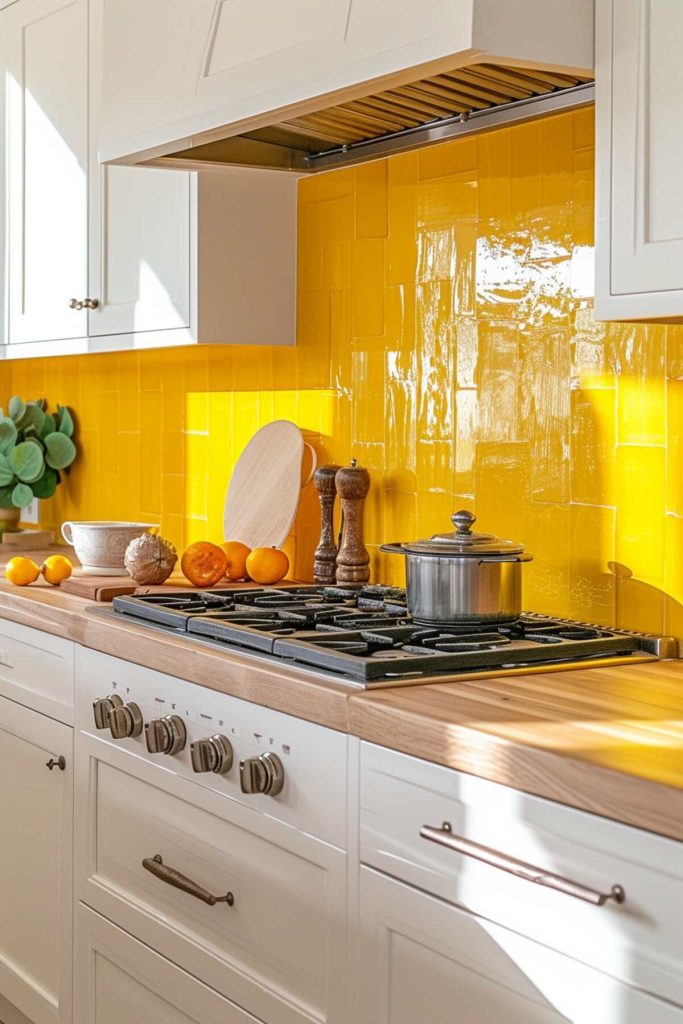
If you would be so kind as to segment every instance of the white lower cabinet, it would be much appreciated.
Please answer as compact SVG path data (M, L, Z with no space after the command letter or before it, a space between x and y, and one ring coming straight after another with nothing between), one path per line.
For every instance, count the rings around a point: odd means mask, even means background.
M72 763L73 729L0 696L0 994L35 1024L69 1024L71 1017L72 827L73 788ZM57 763L51 770L46 765L62 756L66 762L62 771Z
M258 1024L256 1019L94 912L80 904L78 911L76 932L78 951L75 976L75 1003L74 1024L168 1024Z
M362 1006L358 1024L594 1024L683 1024L683 1010L627 986L613 978L528 939L363 866L360 887L362 940L360 954L360 986Z

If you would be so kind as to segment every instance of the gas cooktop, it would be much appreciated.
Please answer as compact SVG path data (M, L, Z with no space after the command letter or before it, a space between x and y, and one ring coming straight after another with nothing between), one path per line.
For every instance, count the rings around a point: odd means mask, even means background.
M630 632L529 613L510 623L490 625L421 626L411 620L403 589L376 585L255 588L116 597L114 611L188 638L230 648L247 649L278 660L293 662L365 687L427 682L444 675L459 678L485 673L504 674L514 672L605 664L605 660L638 661L677 656L677 642L672 638Z

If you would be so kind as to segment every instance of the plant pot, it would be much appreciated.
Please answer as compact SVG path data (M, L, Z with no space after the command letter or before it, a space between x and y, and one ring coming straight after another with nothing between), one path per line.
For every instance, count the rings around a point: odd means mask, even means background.
M5 509L7 508L0 508L0 538L5 532L10 533L19 532L19 523L21 510L17 508Z

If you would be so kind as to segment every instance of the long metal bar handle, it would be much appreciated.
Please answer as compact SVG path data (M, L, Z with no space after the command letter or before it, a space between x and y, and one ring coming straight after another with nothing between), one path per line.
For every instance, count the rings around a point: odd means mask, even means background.
M612 898L619 905L625 901L625 893L622 886L614 885L609 893L601 892L502 853L453 834L451 823L443 822L441 828L425 825L420 830L421 837L461 854L475 859L526 880L552 889L600 907Z
M234 895L230 890L225 896L215 896L176 870L164 864L161 855L157 854L152 857L143 859L142 864L143 868L151 873L164 882L181 890L211 906L220 903L225 903L232 908L234 904Z

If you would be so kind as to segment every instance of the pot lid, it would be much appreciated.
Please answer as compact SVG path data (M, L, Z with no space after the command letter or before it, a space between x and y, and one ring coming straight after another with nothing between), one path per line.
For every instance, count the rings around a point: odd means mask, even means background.
M406 552L439 555L480 556L512 556L520 554L524 551L524 545L513 541L499 538L491 534L473 532L472 527L477 517L466 509L454 513L451 520L455 528L454 532L434 535L430 538L401 545Z

